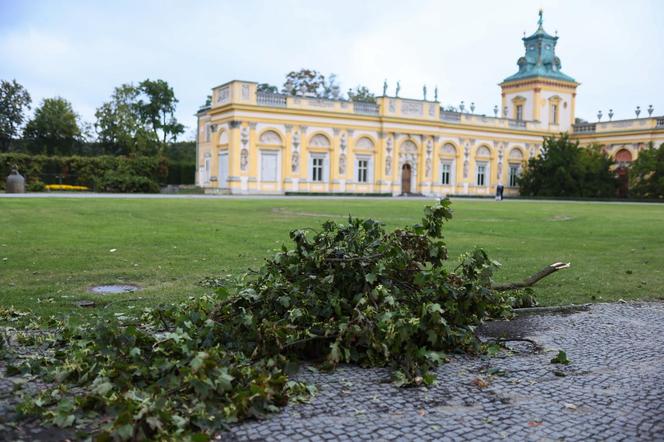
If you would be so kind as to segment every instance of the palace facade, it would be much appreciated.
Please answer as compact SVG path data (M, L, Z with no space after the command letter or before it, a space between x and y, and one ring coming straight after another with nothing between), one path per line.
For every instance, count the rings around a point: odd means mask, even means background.
M544 137L566 132L583 145L599 144L625 168L651 142L657 145L664 142L664 117L645 116L627 120L576 124L575 119L576 90L580 83L561 71L561 62L554 52L558 38L543 31L541 11L537 31L524 39L525 53L518 61L518 72L502 81L502 109L494 108L494 116L478 115L461 107L458 112L444 111L438 101L421 100L382 95L371 103L266 93L257 90L257 82L232 81L213 88L211 104L200 109L198 115L196 183L208 192L236 194L345 193L451 195L492 195L499 183L504 185L506 195L518 193L517 179L527 160L540 154Z

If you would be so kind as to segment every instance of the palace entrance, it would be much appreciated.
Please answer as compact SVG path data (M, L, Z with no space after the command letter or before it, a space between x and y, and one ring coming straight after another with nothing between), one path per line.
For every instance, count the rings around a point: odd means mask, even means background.
M402 167L402 181L401 186L402 194L407 194L411 193L411 175L412 173L410 164L404 164Z

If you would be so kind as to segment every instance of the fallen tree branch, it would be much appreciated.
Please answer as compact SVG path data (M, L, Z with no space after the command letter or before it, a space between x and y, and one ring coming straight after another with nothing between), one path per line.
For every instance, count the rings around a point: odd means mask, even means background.
M499 291L514 290L533 286L536 283L547 276L559 270L565 269L570 267L570 263L556 262L545 267L537 273L520 282L514 282L498 284L493 284L492 289Z

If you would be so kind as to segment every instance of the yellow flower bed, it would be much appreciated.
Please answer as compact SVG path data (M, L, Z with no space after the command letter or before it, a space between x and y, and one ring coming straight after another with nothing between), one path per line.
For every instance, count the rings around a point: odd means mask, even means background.
M80 186L60 184L50 184L52 185L47 185L45 186L46 190L51 191L85 191L89 190L89 188L85 186Z

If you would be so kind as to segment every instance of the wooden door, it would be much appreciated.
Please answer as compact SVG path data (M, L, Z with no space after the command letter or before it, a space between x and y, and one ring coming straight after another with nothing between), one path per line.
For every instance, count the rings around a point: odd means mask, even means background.
M411 166L408 164L404 164L402 168L402 182L401 186L402 190L402 194L407 194L411 193Z

